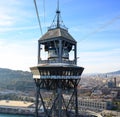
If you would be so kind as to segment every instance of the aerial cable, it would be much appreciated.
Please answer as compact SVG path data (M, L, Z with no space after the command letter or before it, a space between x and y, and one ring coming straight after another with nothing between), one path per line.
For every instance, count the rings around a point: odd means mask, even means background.
M45 0L43 0L43 5L44 17L44 24L46 28L46 18L45 20L46 15L45 2Z
M43 35L42 30L40 19L37 7L36 0L34 0L34 3L36 11L38 21L40 29L41 35Z
M90 35L93 35L99 32L99 31L112 24L117 20L120 19L120 16L118 16L116 17L111 20L107 22L103 25L92 32L87 35L82 39L80 41L86 40Z

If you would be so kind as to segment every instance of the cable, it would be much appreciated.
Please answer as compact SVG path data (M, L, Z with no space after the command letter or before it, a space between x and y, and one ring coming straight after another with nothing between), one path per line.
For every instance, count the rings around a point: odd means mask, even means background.
M45 2L45 0L43 0L43 5L44 17L44 24L46 28L46 18L45 20L46 15Z
M87 35L82 39L81 38L80 42L86 39L91 35L93 35L100 31L101 30L115 22L116 20L120 19L120 16L118 16L114 18L103 25L92 32Z
M40 19L37 7L36 0L34 0L34 3L36 11L38 21L40 29L41 35L43 35L42 30Z

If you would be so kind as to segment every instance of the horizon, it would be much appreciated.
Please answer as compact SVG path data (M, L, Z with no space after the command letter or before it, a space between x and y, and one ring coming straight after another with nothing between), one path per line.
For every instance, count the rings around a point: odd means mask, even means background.
M101 72L96 73L98 72L88 73L84 73L84 70L81 76L83 75L92 74L106 74L114 72L116 72L120 71L120 70L115 70L117 71L112 71L101 73L103 72L99 73ZM0 67L0 69L6 69L16 71L29 72L31 73L31 71L24 70L18 69L5 68Z
M106 0L90 0L92 1L86 0L85 1L79 0L74 1L72 0L68 0L64 1L60 0L60 8L62 19L64 22L65 26L69 28L69 32L77 42L77 56L79 57L77 65L85 68L84 73L105 73L113 71L118 71L120 68L120 28L120 9L119 7L120 1ZM42 36L40 32L37 18L35 10L34 2L30 1L20 0L22 1L14 0L5 0L0 2L0 17L0 57L1 55L0 62L0 67L11 69L15 70L30 71L30 67L37 65L37 59L38 39ZM46 0L41 2L37 0L37 4L39 12L42 28L43 34L47 32L47 28L51 25L55 15L57 6L57 0L50 1Z

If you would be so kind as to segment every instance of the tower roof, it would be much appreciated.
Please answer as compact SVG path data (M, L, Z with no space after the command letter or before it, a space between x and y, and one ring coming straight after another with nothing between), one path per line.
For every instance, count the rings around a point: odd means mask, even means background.
M56 39L57 38L58 39L59 38L67 40L73 42L71 43L76 43L76 40L69 34L68 30L64 24L61 18L59 7L59 0L57 2L57 7L55 19L53 20L52 24L49 28L47 32L39 39L39 41L44 42L45 42L51 39Z
M56 29L51 29L46 32L46 33L38 40L43 41L55 38L61 37L65 39L69 39L67 40L76 42L74 38L69 34L67 30L60 28L54 28Z

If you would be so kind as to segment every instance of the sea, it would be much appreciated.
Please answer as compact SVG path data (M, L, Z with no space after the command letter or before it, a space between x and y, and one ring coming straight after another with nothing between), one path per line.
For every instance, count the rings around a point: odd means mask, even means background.
M22 115L18 115L6 114L0 114L0 117L34 117L32 116L27 116L29 115L24 116Z

